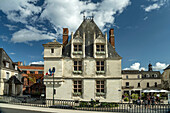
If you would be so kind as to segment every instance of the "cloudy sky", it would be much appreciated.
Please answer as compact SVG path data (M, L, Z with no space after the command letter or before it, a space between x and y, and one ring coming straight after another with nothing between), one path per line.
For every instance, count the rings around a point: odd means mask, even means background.
M116 51L123 57L122 62L122 69L142 69L147 70L147 66L150 62L153 66L154 70L161 70L165 68L170 62L170 51L169 53L170 45L170 0L0 0L0 48L3 48L12 59L14 61L24 61L28 64L32 63L43 63L43 48L42 44L44 44L55 39L62 43L62 28L67 27L70 32L74 32L79 26L83 20L83 15L89 16L94 15L94 20L99 27L103 32L107 32L111 28L115 28Z

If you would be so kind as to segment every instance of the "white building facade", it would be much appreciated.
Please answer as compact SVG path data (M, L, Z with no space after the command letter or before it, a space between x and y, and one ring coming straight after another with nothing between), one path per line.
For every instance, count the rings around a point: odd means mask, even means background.
M68 29L63 27L63 44L61 44L55 40L54 42L50 42L46 44L43 44L44 48L44 73L48 73L49 69L55 67L54 80L54 86L55 92L54 97L55 99L76 100L86 100L88 101L92 99L103 101L112 102L120 102L122 93L121 92L122 79L121 72L121 58L115 50L114 33L113 29L110 30L109 35L109 42L107 39L107 34L103 35L101 31L92 19L84 19L84 20L75 33L71 33L71 38L68 42ZM46 99L53 99L53 76L46 76L44 80L44 84L46 85Z

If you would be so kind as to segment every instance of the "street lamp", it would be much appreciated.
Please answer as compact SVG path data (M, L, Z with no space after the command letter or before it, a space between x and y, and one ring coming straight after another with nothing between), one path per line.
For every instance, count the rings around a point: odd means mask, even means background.
M55 94L54 87L54 77L55 67L53 67L51 71L51 67L49 70L50 74L52 74L53 78L53 106L54 104L54 92Z

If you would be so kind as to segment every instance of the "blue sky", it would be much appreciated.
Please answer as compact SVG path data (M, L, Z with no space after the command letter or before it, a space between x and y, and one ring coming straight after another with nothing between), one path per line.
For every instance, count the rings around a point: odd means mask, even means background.
M70 32L74 33L81 23L83 19L83 13L87 16L94 14L94 20L99 27L103 32L103 33L107 31L111 28L115 28L116 51L123 57L122 62L122 69L143 69L147 70L147 66L150 62L153 66L154 70L161 70L165 68L170 62L169 41L170 43L170 0L80 0L36 0L0 0L0 47L4 49L12 59L14 61L25 61L27 65L32 62L43 63L43 46L41 45L53 40L55 38L60 42L62 42L62 27L68 27Z

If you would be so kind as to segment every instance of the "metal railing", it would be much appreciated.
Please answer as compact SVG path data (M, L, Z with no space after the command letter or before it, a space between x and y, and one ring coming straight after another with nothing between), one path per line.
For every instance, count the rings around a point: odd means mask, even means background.
M96 111L113 112L138 113L170 113L170 104L163 104L147 105L143 104L139 105L130 103L120 103L106 102L88 101L84 101L66 100L59 100L55 99L54 102L54 106L53 104L53 100L51 99L29 98L31 97L26 98L20 97L2 96L0 96L0 103L7 103L20 105L31 106L42 107L57 108L68 109L79 110Z

